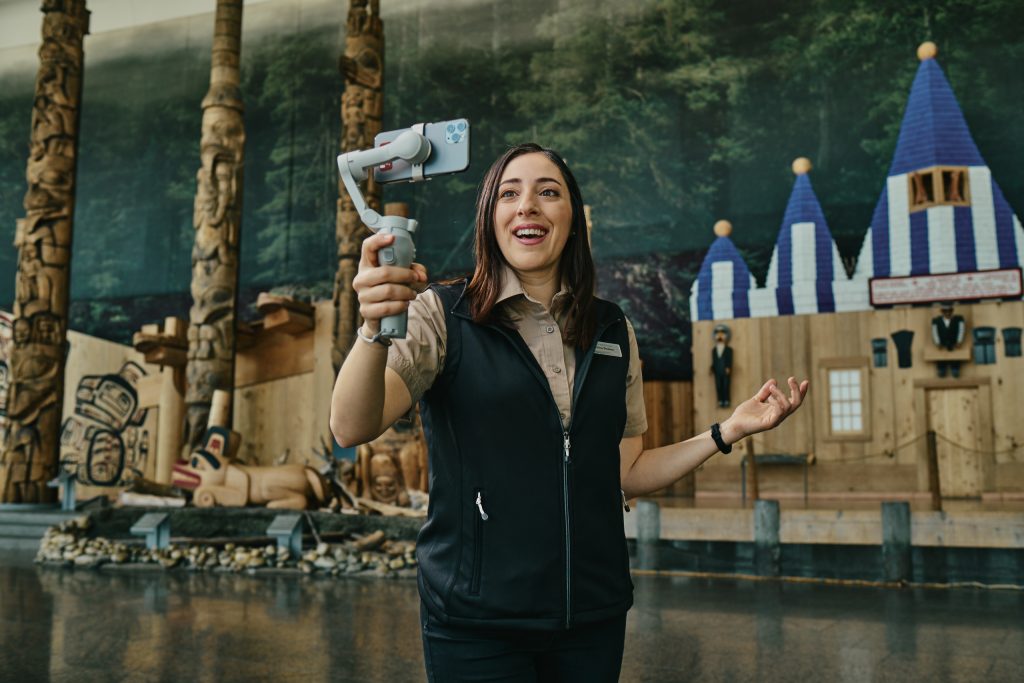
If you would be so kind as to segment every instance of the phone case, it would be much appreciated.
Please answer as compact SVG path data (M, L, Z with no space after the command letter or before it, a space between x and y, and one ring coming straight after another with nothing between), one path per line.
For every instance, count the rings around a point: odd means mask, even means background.
M470 131L469 122L463 118L426 124L423 133L431 144L431 153L424 165L424 176L428 177L465 171L470 164ZM377 182L386 183L411 180L412 176L410 163L400 160L396 160L381 165L374 170L374 176ZM407 129L399 129L378 134L375 138L375 147L386 145Z

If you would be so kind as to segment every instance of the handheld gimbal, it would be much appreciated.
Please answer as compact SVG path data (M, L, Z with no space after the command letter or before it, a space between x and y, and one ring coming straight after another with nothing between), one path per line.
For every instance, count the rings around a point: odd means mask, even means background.
M381 249L378 254L381 265L392 265L407 268L411 266L415 257L415 248L412 237L419 225L416 220L398 216L383 216L367 205L357 183L367 178L369 169L400 159L410 163L413 169L413 178L423 179L422 166L431 153L431 143L423 134L411 129L403 132L390 144L366 150L348 152L338 156L337 160L340 173L345 186L363 223L371 230L378 233L393 234L395 238L391 246ZM381 336L388 338L402 338L406 337L407 312L385 317L381 322Z

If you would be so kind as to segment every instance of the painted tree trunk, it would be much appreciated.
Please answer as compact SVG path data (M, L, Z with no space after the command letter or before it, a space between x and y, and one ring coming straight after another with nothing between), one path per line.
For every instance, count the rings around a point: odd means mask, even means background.
M339 66L346 80L341 105L342 131L341 152L373 147L374 138L381 130L383 98L382 84L384 44L383 27L379 14L379 0L351 0L347 23L346 47ZM354 340L356 327L359 323L357 299L351 283L357 271L362 241L370 234L361 221L346 190L339 178L339 198L337 203L336 232L338 265L333 292L335 315L333 334L332 362L336 374ZM361 185L368 205L380 211L380 191L376 183L371 179Z
M52 501L57 494L45 484L57 475L68 313L69 281L83 59L83 37L88 33L89 13L84 0L43 0L41 10L44 14L26 176L28 188L24 201L25 218L17 220L15 242L19 255L16 279L9 390L7 439L0 454L0 503L32 503Z
M233 390L239 242L242 202L244 147L243 105L239 88L240 78L239 65L243 0L217 0L210 87L202 102L201 165L197 175L197 189L194 206L195 240L192 255L192 278L188 357L186 369L187 441L191 448L198 447L205 433L213 394L216 389Z

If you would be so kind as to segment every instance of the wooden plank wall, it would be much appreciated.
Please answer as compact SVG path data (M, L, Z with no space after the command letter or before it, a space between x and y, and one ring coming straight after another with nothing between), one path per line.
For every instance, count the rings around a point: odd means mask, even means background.
M243 435L239 455L248 464L271 465L287 453L287 461L319 466L323 462L314 454L332 446L328 422L333 378L330 354L330 329L331 303L327 301L316 305L316 325L313 331L296 335L269 333L257 340L255 345L238 353L235 399L233 409L233 427ZM146 363L141 355L130 347L72 331L69 335L70 348L65 379L63 413L65 418L74 412L75 391L83 376L118 372L125 361L132 360L140 364L148 375L140 384L139 397L159 394L146 389L148 378L159 381L160 367ZM152 478L155 473L156 433L158 410L154 399L149 408L145 426L150 438L150 460L145 476ZM80 490L80 496L93 495L92 489Z
M236 399L233 414L233 426L244 438L238 455L249 464L271 465L275 462L306 463L318 467L324 462L314 454L331 448L332 438L329 428L330 400L334 377L330 354L331 342L330 324L333 313L330 300L315 304L315 329L298 335L270 334L239 354L238 367L247 369L237 377ZM288 373L282 373L279 358L292 357Z
M644 399L648 425L648 429L643 438L644 449L655 448L685 440L694 435L693 410L693 385L689 382L644 381ZM682 479L675 484L655 494L688 497L694 496L694 479L692 475Z
M978 425L981 443L992 444L985 456L987 491L1024 491L1024 420L1019 419L1019 406L1024 404L1024 357L1006 358L1002 328L1024 326L1024 302L996 302L956 306L956 313L964 316L968 329L964 345L971 348L970 330L982 325L997 328L996 364L980 366L968 361L961 366L961 381L937 379L936 364L924 358L932 348L931 319L939 313L936 308L922 307L848 313L792 316L724 321L731 328L734 353L732 396L734 406L757 390L765 379L773 376L782 381L790 374L811 379L810 404L776 431L752 437L756 453L814 453L817 462L811 469L811 489L823 492L872 492L924 490L927 485L925 432L929 429L926 391L968 384L985 387L978 392ZM870 432L859 439L837 439L830 435L827 366L841 358L865 364ZM714 322L701 321L693 325L694 383L694 423L700 425L723 420L732 410L717 408L709 360ZM739 491L739 458L712 458L696 477L698 490ZM797 468L767 468L762 472L768 491L774 483L789 491L803 485ZM901 330L913 330L912 368L899 368L892 333ZM886 338L888 366L873 367L871 339Z
M87 376L119 373L126 362L132 361L141 366L147 374L135 387L140 403L138 408L147 410L144 423L139 429L128 427L134 438L145 439L145 445L138 448L147 455L141 465L144 476L151 478L155 477L157 432L157 412L153 400L157 392L153 391L154 381L159 383L160 367L145 364L144 357L131 347L70 330L67 335L68 351L65 369L62 410L62 424L75 413L76 392L82 379ZM115 495L121 488L109 487L96 487L80 484L76 492L78 500L83 500L99 495ZM85 425L95 424L88 419L80 418ZM69 456L67 449L62 449L62 457ZM85 454L77 454L77 458L84 458Z

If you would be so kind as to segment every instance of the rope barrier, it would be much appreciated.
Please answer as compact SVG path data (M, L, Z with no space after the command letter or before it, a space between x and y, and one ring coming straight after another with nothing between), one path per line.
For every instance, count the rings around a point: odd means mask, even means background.
M887 449L883 451L875 453L871 453L849 458L843 458L839 461L844 463L865 460L878 457L882 457L893 458L897 452L906 448L925 438L927 435L920 435L908 441L898 445L891 449Z
M841 458L838 462L847 463L860 461L880 457L893 458L900 451L927 437L927 433L915 437L890 449L853 457ZM966 452L984 455L996 456L1015 453L1024 450L1024 444L1016 445L1008 449L996 451L982 450L963 445L935 431L937 440L941 441L950 446Z
M947 444L963 451L968 452L986 455L1000 455L1014 453L1024 448L1024 445L1017 445L1008 449L1000 451L992 451L975 449L958 443L937 432L936 433L937 439L942 441Z

